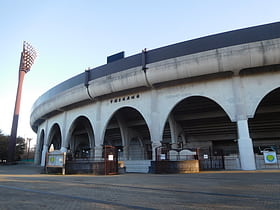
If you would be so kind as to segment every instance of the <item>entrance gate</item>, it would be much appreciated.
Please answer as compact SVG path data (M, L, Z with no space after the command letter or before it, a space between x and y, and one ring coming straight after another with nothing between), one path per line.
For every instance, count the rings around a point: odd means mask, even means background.
M198 152L198 158L200 165L200 170L220 170L225 168L224 163L224 158L223 151L221 150L217 150L213 151L210 149L199 149Z
M194 152L196 153L192 155L182 155L179 153L171 155L171 149L166 147L159 147L157 148L156 149L156 162L168 161L175 164L175 161L180 162L180 161L189 160L198 160L199 162L199 170L203 171L206 170L220 170L225 169L223 151L221 150L214 150L210 148L189 149ZM182 149L178 149L178 152L182 151Z
M104 165L105 175L113 175L118 174L118 155L117 148L113 146L107 145L105 145L104 148Z

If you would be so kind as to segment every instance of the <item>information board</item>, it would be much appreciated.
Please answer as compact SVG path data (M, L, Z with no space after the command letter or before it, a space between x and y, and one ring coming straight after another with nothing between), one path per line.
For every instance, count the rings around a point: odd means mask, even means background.
M47 167L64 167L65 163L65 159L66 155L65 152L55 151L48 153L47 156Z

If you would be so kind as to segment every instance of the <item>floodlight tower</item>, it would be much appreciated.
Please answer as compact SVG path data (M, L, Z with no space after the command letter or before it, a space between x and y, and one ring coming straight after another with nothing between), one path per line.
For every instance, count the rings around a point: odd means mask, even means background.
M21 52L21 56L19 70L19 76L18 83L17 92L14 111L13 120L11 131L11 134L9 138L8 151L8 163L12 163L14 162L15 154L16 143L17 133L18 121L19 117L20 105L22 89L23 81L25 74L30 70L32 65L33 65L34 61L37 56L37 54L34 48L28 43L24 41L23 44L23 51Z

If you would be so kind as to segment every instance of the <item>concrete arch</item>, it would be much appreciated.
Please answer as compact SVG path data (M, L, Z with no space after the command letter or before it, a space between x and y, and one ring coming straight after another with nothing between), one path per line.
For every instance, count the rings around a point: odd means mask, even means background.
M224 104L217 99L217 98L209 96L197 94L193 94L186 97L181 97L176 100L172 101L174 103L169 105L165 111L166 112L162 113L163 118L161 120L162 123L160 125L161 136L163 133L163 131L165 126L165 122L167 121L170 114L175 107L179 104L185 100L187 100L193 97L199 97L204 98L213 102L222 109L230 120L231 120L231 118L229 114L230 113L230 109L227 107L222 105ZM162 140L162 135L161 138Z
M249 115L253 117L251 118L254 118L257 111L260 105L265 98L275 91L280 91L280 84L278 87L270 88L268 88L262 91L262 93L259 93L258 91L258 95L254 96L256 97L256 101L252 106L251 112L249 113L253 113Z
M106 133L106 128L107 128L110 121L118 111L124 108L130 108L136 110L143 118L149 129L150 134L151 132L149 127L149 123L150 119L148 120L147 121L148 117L142 111L142 109L136 106L132 105L126 105L119 106L114 109L112 109L112 111L106 113L106 115L103 115L103 117L106 116L104 120L102 120L103 124L101 126L102 130L100 135L102 140L104 141L105 131Z
M40 128L42 129L38 130L38 131L37 135L38 133L37 140L37 145L44 144L42 145L46 144L45 140L46 142L46 132L44 128Z
M50 147L53 143L54 149L55 150L59 150L61 148L62 142L62 135L61 128L58 123L55 123L52 125L47 138L47 145L50 150Z
M45 138L45 131L46 130L42 129L38 132L38 138L36 148L35 163L37 165L41 163L42 158L42 154Z
M239 79L242 81L242 85L247 87L243 88L244 102L246 107L247 113L247 117L250 118L254 118L258 107L262 100L270 93L276 89L280 87L279 73L279 69L278 66L274 72L267 72L264 74L251 74L244 76L243 76Z
M254 150L255 155L256 153L257 163L258 167L265 167L259 159L263 156L263 150L268 148L274 151L279 154L280 150L280 122L279 118L280 110L280 86L265 95L258 105L255 113L254 118L248 119L248 123L250 130L250 135L252 139Z
M40 132L38 144L40 152L41 151L42 151L45 139L45 132L43 128Z
M77 117L71 122L71 124L69 130L68 129L65 145L69 149L75 154L79 148L77 148L75 147L79 146L76 141L76 140L81 144L88 144L87 147L88 147L86 152L89 153L92 158L95 154L93 153L95 144L94 131L91 123L88 117L84 116L85 115L81 115ZM72 139L73 135L74 135L78 138L76 139ZM81 149L86 149L84 148L80 148ZM79 138L76 136L80 136Z
M136 109L129 106L125 106L115 111L107 123L107 125L105 128L103 140L105 146L106 145L118 146L123 147L123 153L119 154L126 160L137 160L152 159L151 140L150 130L142 114Z
M78 120L78 119L83 118L87 120L89 124L93 134L94 134L94 125L91 120L87 115L83 114L78 114L80 115L75 115L71 120L68 125L68 128L66 130L66 135L65 146L67 146L68 147L71 134L72 131L73 133L73 129L75 129L74 123Z
M219 104L207 97L197 96L190 96L178 102L169 113L168 117L165 121L165 125L162 129L162 147L169 149L177 149L181 150L190 148L194 149L201 148L209 149L210 147L213 153L217 153L221 150L225 151L228 154L237 154L238 150L236 140L237 136L236 127L236 123L232 122L224 110ZM225 143L230 146L224 147Z

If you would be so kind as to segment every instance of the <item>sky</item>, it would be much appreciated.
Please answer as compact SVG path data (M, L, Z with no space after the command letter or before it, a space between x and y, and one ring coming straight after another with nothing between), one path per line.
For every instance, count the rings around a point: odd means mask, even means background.
M54 86L84 71L89 67L94 68L106 63L107 56L124 51L126 57L139 53L145 48L149 50L184 41L209 35L242 28L280 21L280 0L236 0L232 1L220 0L145 0L138 1L128 0L16 0L0 0L0 98L0 129L5 135L10 135L18 80L18 70L23 41L29 42L38 51L38 56L30 71L25 76L22 95L18 129L17 135L26 138L33 138L32 143L36 144L36 135L30 127L29 119L33 104L39 96Z

